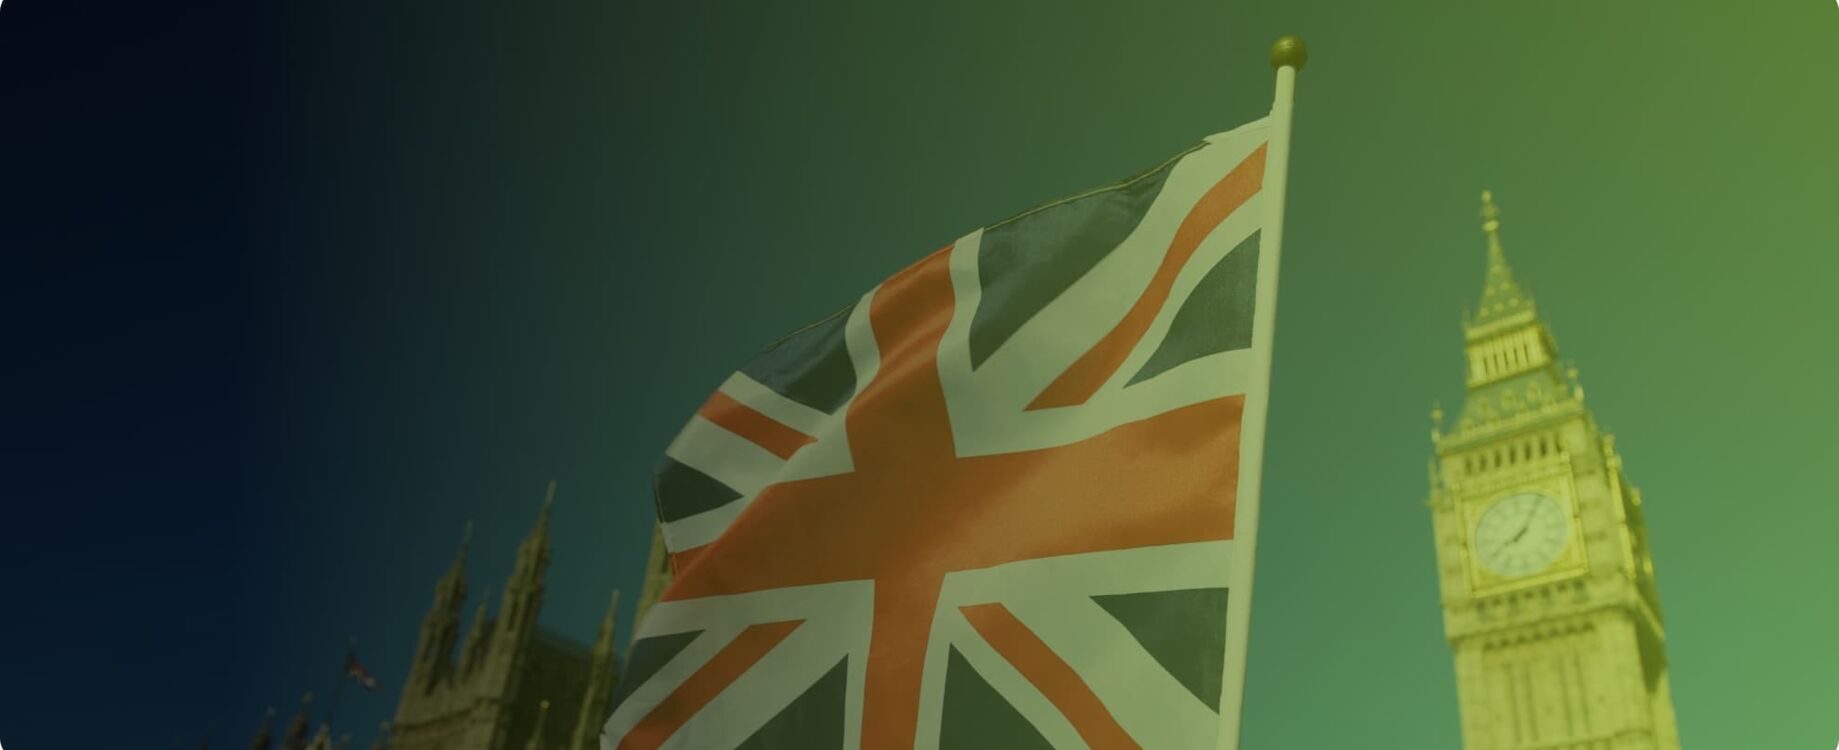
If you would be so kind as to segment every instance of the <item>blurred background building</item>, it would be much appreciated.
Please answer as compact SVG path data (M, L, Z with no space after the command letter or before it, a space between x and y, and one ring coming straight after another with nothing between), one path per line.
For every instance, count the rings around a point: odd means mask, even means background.
M451 567L436 585L433 601L422 627L413 666L405 682L386 746L392 750L587 750L598 747L599 728L608 713L619 668L613 638L619 591L614 591L594 644L580 644L539 624L549 552L548 518L556 487L552 481L532 532L520 543L514 567L500 597L497 615L489 614L489 603L483 596L472 614L470 626L462 628L463 608L467 594L466 561L469 539L463 540Z

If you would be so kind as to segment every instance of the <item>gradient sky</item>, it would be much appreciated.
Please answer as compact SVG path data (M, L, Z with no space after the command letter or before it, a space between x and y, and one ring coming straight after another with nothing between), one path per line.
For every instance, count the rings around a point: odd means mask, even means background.
M636 593L649 525L648 470L676 430L713 387L765 341L849 302L882 277L979 225L1130 174L1269 109L1269 41L1298 32L1313 52L1300 78L1247 703L1246 747L1457 748L1453 665L1441 632L1425 482L1430 403L1461 396L1460 313L1479 296L1483 257L1477 193L1495 190L1507 249L1647 499L1683 741L1690 747L1824 748L1839 740L1838 476L1829 470L1839 393L1829 385L1839 179L1839 12L1827 1L1475 2L931 3L525 4L316 2L245 18L68 13L55 30L96 48L28 76L4 56L21 91L91 91L87 105L11 123L45 139L78 118L100 135L26 164L47 176L120 168L130 187L43 193L11 234L36 265L6 281L18 362L8 388L8 516L0 582L42 614L1 626L0 708L0 742L63 746L64 724L121 707L152 747L205 730L239 744L271 704L288 714L301 691L327 692L351 636L385 691L342 694L341 719L363 742L393 707L433 585L473 519L473 595L500 589L550 478L560 481L545 625L590 639L611 588ZM86 230L78 199L142 208L169 221ZM51 0L6 0L0 31L31 13ZM172 195L172 185L218 185L215 202ZM196 123L145 120L176 108Z

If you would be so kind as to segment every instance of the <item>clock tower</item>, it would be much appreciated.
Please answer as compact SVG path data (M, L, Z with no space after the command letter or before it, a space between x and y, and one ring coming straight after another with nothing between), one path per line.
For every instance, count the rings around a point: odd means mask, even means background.
M1464 750L1679 750L1669 687L1665 640L1640 492L1627 479L1612 436L1601 430L1586 407L1575 367L1561 367L1553 337L1507 265L1499 235L1499 213L1485 191L1482 216L1487 243L1487 269L1479 308L1464 318L1468 390L1454 424L1446 432L1442 409L1433 410L1429 505L1433 522L1446 635L1454 654Z

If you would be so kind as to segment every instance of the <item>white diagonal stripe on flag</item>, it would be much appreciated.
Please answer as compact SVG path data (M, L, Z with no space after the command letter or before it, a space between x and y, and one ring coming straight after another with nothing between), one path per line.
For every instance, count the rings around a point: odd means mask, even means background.
M1185 303L1208 274L1246 239L1261 229L1263 219L1262 192L1251 197L1202 241L1176 278L1167 301L1159 311L1134 350L1095 397L1100 398L1108 393L1118 393L1146 363L1167 337L1174 321ZM1212 389L1172 389L1184 393L1244 393L1248 382L1241 380L1232 385L1216 384ZM1134 384L1130 390L1138 392L1152 388L1153 380Z
M703 473L744 496L752 496L765 487L784 464L784 460L756 444L698 415L693 417L666 451L666 455L684 465Z
M719 391L748 407L801 433L816 436L832 417L822 411L785 397L741 372L735 372L720 386Z
M1134 230L1094 266L1026 321L976 369L981 386L1010 401L1011 411L1019 411L1113 328L1134 304L1163 261L1183 221L1220 178L1264 144L1263 138L1239 138L1216 143L1188 154L1169 171L1161 190ZM1257 219L1242 206L1234 213ZM966 318L975 318L975 309L962 311ZM967 347L969 325L965 325L963 343Z
M1083 750L1087 745L1067 718L1025 677L987 643L956 607L941 607L935 615L933 638L934 647L928 649L922 680L918 730L914 750L939 750L950 650L955 647L973 670L1021 715L1056 749Z
M681 601L658 601L639 625L638 639L702 630L697 638L666 663L611 713L604 726L603 747L615 746L658 705L751 625L796 620L805 621L734 683L724 689L722 697L734 693L738 698L717 697L678 731L664 748L724 749L736 746L842 659L849 658L845 712L845 750L858 750L864 679L873 614L873 581L847 581ZM733 724L734 730L713 729L723 723ZM771 712L747 702L770 704ZM716 743L715 736L728 738L725 744Z
M1133 736L1149 721L1168 721L1168 725L1147 730L1139 739L1146 750L1170 747L1186 748L1194 736L1212 736L1219 718L1169 675L1145 682L1157 697L1185 700L1169 720L1169 706L1144 703L1128 693L1132 686L1107 677L1093 678L1094 662L1113 657L1091 652L1110 648L1141 662L1129 665L1124 682L1159 667L1131 634L1093 602L1091 596L1228 587L1234 542L1212 541L1040 558L947 575L942 586L922 679L921 732L919 750L935 750L942 712L949 647L955 645L987 681L1015 705L1057 747L1085 747L1076 733L1067 742L1047 733L1051 722L1066 722L1044 697L987 645L963 617L960 607L1000 602L1075 669ZM1065 623L1040 624L1061 611L1072 613ZM1095 628L1094 632L1082 634L1066 632L1075 628ZM1200 714L1188 706L1206 712L1205 722L1196 722ZM1096 609L1097 618L1080 616Z
M1178 273L1166 299L1130 353L1102 387L1077 408L1027 409L1043 389L1112 329L1133 305L1163 262L1183 220L1220 179L1264 145L1264 121L1259 121L1188 155L1172 167L1162 189L1137 227L1096 265L1026 321L973 371L970 336L978 307L984 304L980 254L983 232L974 232L954 245L949 265L956 308L940 348L939 369L951 417L955 448L960 456L993 455L1054 447L1084 440L1121 424L1142 420L1209 399L1247 393L1258 361L1255 347L1198 357L1141 382L1128 383L1164 342L1180 309L1210 271L1244 240L1264 227L1263 192L1253 194L1204 237ZM1272 293L1260 284L1258 295Z
M1124 626L1089 597L1018 597L1007 604L1008 609L1071 667L1108 708L1117 722L1145 750L1189 750L1194 737L1205 736L1217 730L1218 716L1213 707L1206 706L1150 655Z
M705 630L642 683L635 687L628 697L616 707L603 726L603 748L609 741L614 745L637 725L650 711L661 703L708 661L724 648L751 623L732 622L704 622ZM649 614L639 627L649 631L655 617Z
M721 386L720 391L737 402L805 435L812 437L814 441L799 448L779 470L773 481L778 482L842 474L854 470L846 434L846 403L838 408L837 414L829 414L785 397L743 373L737 371Z
M714 541L752 501L754 496L745 495L726 504L698 514L661 524L661 528L667 550L674 552L700 547Z
M682 725L659 750L727 750L739 745L851 654L848 649L853 624L833 618L807 620ZM858 750L860 732L846 728L843 750ZM860 692L862 683L856 679L845 689ZM845 718L846 726L859 723L859 708L856 721Z

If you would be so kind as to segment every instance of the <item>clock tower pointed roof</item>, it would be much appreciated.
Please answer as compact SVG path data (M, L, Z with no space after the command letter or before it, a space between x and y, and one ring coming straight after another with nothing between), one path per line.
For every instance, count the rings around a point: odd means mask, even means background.
M1481 337L1507 326L1528 321L1536 316L1536 308L1532 297L1520 286L1507 260L1500 237L1500 212L1493 200L1491 191L1483 190L1482 195L1482 227L1487 239L1487 262L1483 288L1478 308L1464 321L1471 338Z
M1521 286L1508 263L1500 237L1500 212L1490 191L1482 191L1481 219L1487 243L1486 271L1478 309L1464 315L1463 323L1469 367L1468 388L1453 436L1439 433L1439 439L1454 437L1462 444L1498 427L1553 409L1566 410L1576 408L1581 398L1573 369L1562 367L1551 332L1538 315L1532 296Z

